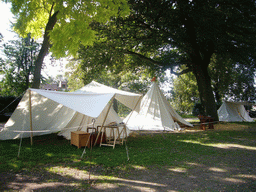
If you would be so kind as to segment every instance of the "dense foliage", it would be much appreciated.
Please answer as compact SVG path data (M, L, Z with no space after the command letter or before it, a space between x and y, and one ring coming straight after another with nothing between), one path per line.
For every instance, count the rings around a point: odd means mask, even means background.
M200 99L204 106L207 114L212 116L217 119L217 115L215 101L211 84L211 78L208 72L208 69L212 55L215 53L221 56L226 56L232 59L235 63L239 62L243 65L249 66L254 65L255 49L255 28L256 24L255 13L256 9L255 2L249 1L223 1L219 0L209 1L202 0L196 1L176 1L150 0L146 1L136 0L129 0L131 12L129 17L116 19L114 23L107 23L110 25L97 25L99 36L106 35L102 45L105 43L112 44L113 49L109 49L109 52L116 52L133 55L144 61L147 66L157 66L162 69L170 68L174 73L181 64L185 64L186 68L179 73L184 73L190 71L195 75L198 87Z
M0 82L0 92L2 96L7 95L20 96L24 91L30 87L33 78L32 74L34 69L34 64L35 60L38 55L39 51L39 44L32 39L29 34L26 38L20 38L17 40L12 40L8 42L3 45L3 51L4 55L1 61L0 60L0 64L1 72L4 76Z
M187 114L191 114L195 103L199 102L199 95L195 77L190 71L190 73L184 74L174 79L173 84L172 95L171 99L171 103L175 110L179 111L179 112Z
M209 73L212 79L211 83L212 85L216 103L218 108L221 104L223 100L244 101L255 101L255 89L254 84L255 68L252 66L248 67L239 63L235 63L234 61L227 57L219 56L214 54L211 60L209 68ZM190 113L194 108L198 109L197 105L200 101L199 100L199 94L197 88L195 76L191 73L186 73L175 78L173 83L172 98L172 103L176 110L181 111L186 113ZM192 106L196 103L195 107ZM201 112L203 112L202 107Z

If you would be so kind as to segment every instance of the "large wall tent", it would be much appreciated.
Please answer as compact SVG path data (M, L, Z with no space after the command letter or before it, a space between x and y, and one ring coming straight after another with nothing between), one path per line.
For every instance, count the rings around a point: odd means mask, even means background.
M184 120L171 106L164 96L162 92L155 81L153 81L151 86L147 93L142 99L139 105L126 117L124 121L127 125L130 130L164 130L169 131L180 130L182 126L188 126L193 127L193 125Z
M245 110L244 105L246 105L249 103L247 102L234 102L224 101L220 108L219 108L217 112L218 112L219 121L232 122L240 122L245 121L252 122L253 120L249 115L247 111Z
M131 109L134 108L140 99L141 95L118 90L100 84L95 82L93 82L87 86L90 87L90 91L86 91L86 86L76 92L69 93L67 92L63 92L49 91L37 89L28 89L12 115L0 133L0 140L14 139L19 138L22 134L22 137L31 137L31 131L33 131L33 136L47 134L57 132L70 140L70 131L82 130L86 130L87 126L91 124L93 119L95 119L95 126L101 125L105 119L105 124L112 122L120 123L122 120L118 116L111 106L113 99L115 98ZM97 92L100 86L104 87L105 91Z

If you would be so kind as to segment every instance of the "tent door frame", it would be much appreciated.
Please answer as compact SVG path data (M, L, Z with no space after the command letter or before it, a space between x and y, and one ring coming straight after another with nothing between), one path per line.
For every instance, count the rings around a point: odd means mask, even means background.
M115 95L114 95L111 100L110 103L110 105L109 106L106 114L102 124L96 138L94 145L95 146L99 137L100 134L102 134L101 136L101 140L100 143L102 143L103 133L102 130L108 115L111 107L115 98Z

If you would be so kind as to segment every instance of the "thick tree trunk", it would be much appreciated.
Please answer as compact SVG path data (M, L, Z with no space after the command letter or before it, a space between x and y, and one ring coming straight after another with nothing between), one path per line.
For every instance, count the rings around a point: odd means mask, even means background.
M43 61L45 57L48 53L50 46L50 40L49 33L53 28L57 21L57 17L58 11L51 16L49 18L48 22L46 26L43 43L38 56L35 62L34 79L33 78L32 88L39 88L40 86L41 72Z
M217 122L218 118L216 106L215 99L213 93L213 91L211 85L211 79L208 73L207 66L208 66L206 63L206 65L194 63L193 66L193 72L196 77L199 92L200 96L201 103L202 103L205 109L206 115L213 117Z
M218 121L218 118L215 100L213 93L213 91L211 85L211 79L208 72L208 68L212 54L214 53L214 43L211 41L207 41L203 49L201 44L197 41L197 36L193 18L188 15L190 14L184 14L182 18L184 22L186 28L186 32L188 39L188 44L187 49L186 51L189 57L190 63L189 65L192 70L193 73L196 77L201 102L203 105L207 116L208 115L215 119L214 120Z

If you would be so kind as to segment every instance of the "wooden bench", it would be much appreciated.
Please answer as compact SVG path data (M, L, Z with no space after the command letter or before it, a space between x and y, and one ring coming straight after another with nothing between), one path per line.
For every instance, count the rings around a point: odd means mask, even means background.
M200 121L200 129L205 130L206 130L207 126L209 129L214 129L214 127L213 123L214 119L211 117L210 116L198 115L198 117Z

